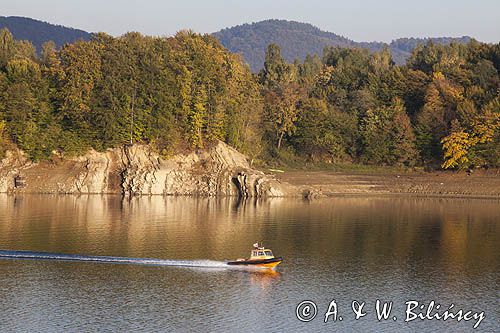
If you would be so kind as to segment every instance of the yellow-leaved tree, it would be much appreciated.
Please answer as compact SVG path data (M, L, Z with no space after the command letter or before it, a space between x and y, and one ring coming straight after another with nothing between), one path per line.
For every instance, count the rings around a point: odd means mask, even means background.
M444 154L444 161L442 165L443 169L466 166L470 161L470 153L477 145L489 143L493 141L495 137L495 133L500 129L500 99L498 97L483 107L482 112L474 117L471 121L468 130L464 129L456 119L452 121L451 134L443 138L441 141Z
M466 164L469 160L467 156L469 149L473 143L474 139L466 132L461 128L457 120L454 120L452 124L452 133L441 140L442 145L444 153L444 161L441 168L447 169Z

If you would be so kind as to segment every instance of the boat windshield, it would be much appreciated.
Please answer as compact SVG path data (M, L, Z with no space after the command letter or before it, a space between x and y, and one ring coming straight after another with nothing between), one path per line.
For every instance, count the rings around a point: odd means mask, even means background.
M264 256L264 252L263 251L259 251L258 254L260 256Z
M273 256L273 255L272 251L265 251L265 255L268 256Z

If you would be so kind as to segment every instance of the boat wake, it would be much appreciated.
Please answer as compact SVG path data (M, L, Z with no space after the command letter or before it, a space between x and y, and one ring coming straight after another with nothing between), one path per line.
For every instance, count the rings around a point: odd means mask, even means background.
M140 265L163 266L193 267L206 268L230 268L227 263L222 261L202 260L172 260L149 258L118 257L112 256L96 256L72 254L52 253L42 252L22 251L0 250L0 259L23 259L40 260L63 261L89 262L104 263L111 263L134 264Z

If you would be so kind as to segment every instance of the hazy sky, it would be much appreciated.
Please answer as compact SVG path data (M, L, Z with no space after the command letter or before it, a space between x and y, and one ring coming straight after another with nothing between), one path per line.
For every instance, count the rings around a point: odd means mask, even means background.
M358 41L388 41L400 37L462 36L469 35L486 42L500 42L500 0L375 0L371 1L351 0L185 0L178 1L166 0L0 0L0 16L26 16L93 32L104 31L114 35L120 35L128 31L137 31L151 35L171 35L181 29L189 28L199 32L214 32L226 27L273 18L301 21L313 24L324 30L330 31Z

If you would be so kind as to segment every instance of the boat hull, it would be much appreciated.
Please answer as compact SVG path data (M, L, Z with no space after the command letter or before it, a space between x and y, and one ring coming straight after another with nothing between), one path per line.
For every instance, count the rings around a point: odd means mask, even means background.
M277 257L279 258L265 259L255 259L251 260L249 259L245 260L231 261L227 262L228 265L238 265L252 267L264 268L273 269L282 262L283 258L281 257Z

